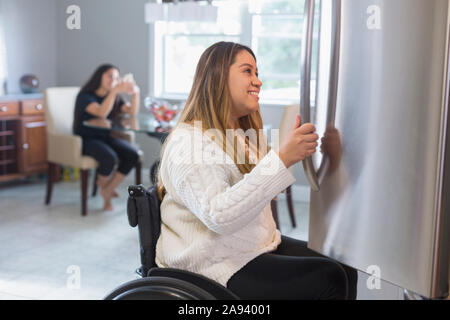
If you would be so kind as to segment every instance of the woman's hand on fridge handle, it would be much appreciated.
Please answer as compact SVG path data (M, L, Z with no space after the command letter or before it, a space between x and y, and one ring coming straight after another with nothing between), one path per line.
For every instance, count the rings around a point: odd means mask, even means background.
M287 135L284 141L281 141L281 145L278 151L278 155L285 165L287 169L296 163L301 161L308 157L312 156L315 153L318 146L319 135L315 134L316 129L313 124L309 123L301 125L301 116L297 115L294 127Z

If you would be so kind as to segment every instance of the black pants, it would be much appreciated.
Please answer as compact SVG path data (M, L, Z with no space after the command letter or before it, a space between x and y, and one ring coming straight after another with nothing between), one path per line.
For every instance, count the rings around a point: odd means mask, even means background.
M357 287L357 274L356 270L325 257L307 248L306 242L282 236L282 241L276 251L260 255L246 265L229 279L227 285L229 289L242 299L248 300L253 299L257 300L266 299L301 300L332 299L338 300L349 299L356 299Z
M99 166L97 170L98 174L105 176L109 176L112 172L118 163L118 172L127 175L137 163L139 159L138 153L135 147L128 142L122 139L110 137L96 139L86 138L83 139L83 154L93 157L98 162Z

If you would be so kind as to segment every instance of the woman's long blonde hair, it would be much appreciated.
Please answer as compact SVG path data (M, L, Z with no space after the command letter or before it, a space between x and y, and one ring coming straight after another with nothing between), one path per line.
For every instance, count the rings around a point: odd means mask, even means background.
M228 79L230 67L235 61L236 55L244 49L248 52L257 60L252 50L246 46L231 42L218 42L209 47L202 55L198 63L195 74L191 91L176 126L172 129L172 133L180 123L194 124L194 122L201 122L203 132L209 129L215 129L222 134L222 147L225 152L229 154L242 174L250 173L255 166L255 164L248 161L249 156L246 151L246 160L244 164L237 160L236 144L232 144L235 150L227 150L225 142L226 140L226 130L229 129L229 124L231 109L231 101L230 92L228 86ZM261 115L259 110L239 119L240 128L245 132L249 129L254 129L258 133L263 129L263 125ZM166 192L165 188L161 180L160 166L159 166L157 189L160 200L162 200ZM260 135L257 136L258 145L264 146L263 153L257 152L259 158L267 153L269 149L267 143L260 141ZM170 139L170 134L161 150L161 160L166 145Z

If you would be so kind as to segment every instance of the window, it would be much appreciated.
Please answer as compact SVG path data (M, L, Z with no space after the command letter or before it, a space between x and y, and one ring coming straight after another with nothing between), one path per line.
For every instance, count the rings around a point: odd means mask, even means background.
M6 57L6 49L4 41L3 21L1 9L0 7L0 95L6 94L5 93L5 83L7 74Z
M159 96L185 98L189 92L191 88L197 62L204 50L212 44L219 41L227 41L240 42L242 33L241 16L243 1L215 1L214 5L218 7L218 16L217 23L189 22L156 22L154 26L154 46L153 46L155 61L153 71L154 95Z
M196 65L203 51L212 44L219 41L232 41L241 43L251 47L257 57L260 77L263 83L261 94L261 101L276 100L298 101L300 93L300 62L303 22L304 0L217 0L212 3L218 7L218 23L191 22L158 22L154 24L153 43L151 47L154 53L154 61L152 71L153 75L150 92L159 97L186 98L191 88ZM314 80L316 75L314 70L312 76Z
M294 1L284 0L276 1L264 0L262 1L250 1L249 6L249 12L252 24L252 37L251 46L255 53L258 59L258 65L263 83L262 94L262 98L267 100L279 100L285 97L298 100L300 91L300 66L301 44L303 21L304 1Z

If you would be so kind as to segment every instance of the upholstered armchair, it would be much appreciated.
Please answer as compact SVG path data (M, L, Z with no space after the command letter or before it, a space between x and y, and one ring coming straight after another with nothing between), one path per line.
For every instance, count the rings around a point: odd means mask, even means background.
M75 104L77 95L80 89L79 87L55 87L45 89L44 96L47 138L47 152L48 168L47 191L45 201L46 205L50 204L51 200L53 185L57 168L61 165L80 169L81 187L81 215L86 217L87 213L88 179L88 174L90 169L96 169L98 165L95 159L82 154L82 138L73 134L72 130ZM141 179L141 162L139 162L136 171L136 183L140 185ZM126 134L125 137L129 142L134 142L134 134Z

